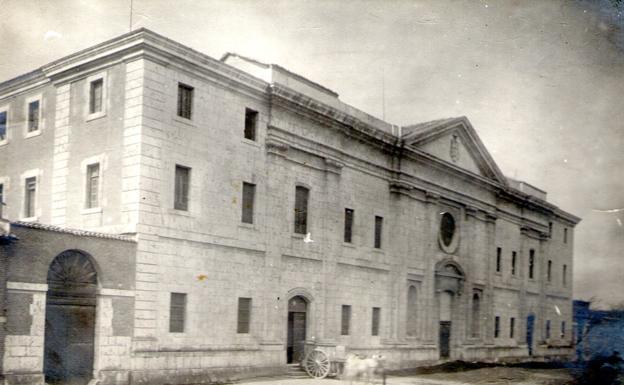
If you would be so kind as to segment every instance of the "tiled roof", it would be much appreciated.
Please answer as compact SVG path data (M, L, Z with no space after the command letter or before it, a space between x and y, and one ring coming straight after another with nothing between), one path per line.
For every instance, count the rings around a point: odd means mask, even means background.
M117 234L112 234L89 231L77 229L66 228L45 224L34 222L24 222L18 221L10 223L12 226L30 228L48 231L58 232L80 236L93 237L107 239L111 239L130 242L136 242L135 238L132 236Z

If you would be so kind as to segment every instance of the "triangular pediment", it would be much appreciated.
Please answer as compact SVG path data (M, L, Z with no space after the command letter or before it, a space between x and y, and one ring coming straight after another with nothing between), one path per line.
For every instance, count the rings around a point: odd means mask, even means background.
M405 144L428 154L434 157L471 173L504 184L508 183L466 117L455 118L445 119L404 127L402 136Z

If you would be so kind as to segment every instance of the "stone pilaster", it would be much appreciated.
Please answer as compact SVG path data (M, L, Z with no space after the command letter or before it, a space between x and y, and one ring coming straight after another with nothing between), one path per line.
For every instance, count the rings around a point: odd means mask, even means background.
M427 221L426 236L427 241L426 248L424 252L426 263L425 277L423 281L423 292L426 297L426 306L424 318L425 327L423 339L423 342L431 344L437 344L438 338L438 326L436 323L439 316L437 302L438 298L435 287L435 270L437 249L439 218L439 202L440 196L432 192L426 192Z
M56 106L54 128L54 143L52 172L51 207L51 224L63 227L66 223L67 191L68 164L70 155L69 144L71 130L70 123L70 92L71 88L70 84L65 84L57 87L56 91Z
M488 213L486 215L486 238L487 252L485 257L487 258L487 280L483 304L486 310L486 324L483 341L484 340L486 344L494 344L494 337L493 333L495 320L494 319L494 291L493 287L494 273L496 262L496 225L497 215Z

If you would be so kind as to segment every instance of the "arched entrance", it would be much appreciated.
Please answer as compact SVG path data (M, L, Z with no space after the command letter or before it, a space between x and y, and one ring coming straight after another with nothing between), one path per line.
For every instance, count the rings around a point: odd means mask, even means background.
M439 313L439 351L441 359L447 359L451 357L452 325L454 304L457 297L461 295L465 275L461 267L451 260L446 260L439 263L436 267L436 290L438 299Z
M287 339L287 363L295 363L303 361L305 351L306 327L308 304L307 300L301 296L294 296L289 300L288 305Z
M46 383L51 384L78 385L85 385L92 379L94 350L95 315L97 274L93 264L88 256L82 252L75 250L67 250L58 255L52 262L49 268L47 277L48 289L46 304L44 355L44 370Z

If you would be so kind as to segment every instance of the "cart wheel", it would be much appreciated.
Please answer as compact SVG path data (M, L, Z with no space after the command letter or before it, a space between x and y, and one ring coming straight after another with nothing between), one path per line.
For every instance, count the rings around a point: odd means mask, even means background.
M325 378L329 374L330 368L330 361L328 355L323 351L319 349L314 349L305 357L304 364L304 368L308 375L314 378L320 379Z

